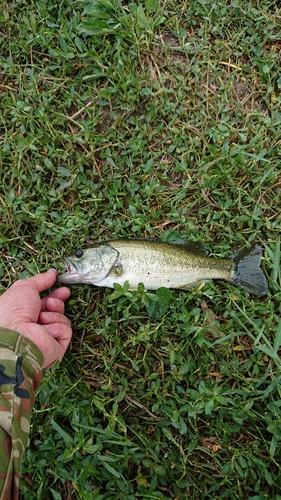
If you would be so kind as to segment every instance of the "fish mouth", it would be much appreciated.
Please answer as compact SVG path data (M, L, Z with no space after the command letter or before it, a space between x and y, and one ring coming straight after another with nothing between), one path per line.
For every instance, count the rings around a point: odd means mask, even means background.
M58 276L57 281L62 284L75 282L76 279L79 280L80 274L78 267L68 258L63 258L66 268L67 272Z
M78 269L73 262L71 262L68 258L64 258L64 260L67 272L66 274L73 275L78 274Z

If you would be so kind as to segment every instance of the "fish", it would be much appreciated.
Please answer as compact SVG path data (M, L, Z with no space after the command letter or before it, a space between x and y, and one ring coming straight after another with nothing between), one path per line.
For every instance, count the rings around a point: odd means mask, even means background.
M127 281L130 285L131 290L137 289L139 283L143 283L145 290L156 290L161 287L176 289L188 290L193 287L198 287L211 279L223 280L235 286L240 287L253 294L261 296L266 294L268 289L266 277L260 267L262 256L262 249L257 243L248 248L244 247L228 258L215 258L206 256L202 242L176 241L167 243L153 240L123 239L125 240L114 240L93 245L77 251L73 256L63 258L68 272L58 276L58 282L63 285L83 283L104 287L114 288L114 283L122 285Z

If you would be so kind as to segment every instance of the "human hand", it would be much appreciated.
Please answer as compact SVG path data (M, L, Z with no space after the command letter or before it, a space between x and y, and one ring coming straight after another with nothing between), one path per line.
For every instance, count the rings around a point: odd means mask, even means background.
M70 297L70 290L66 287L59 288L50 293L48 296L41 299L39 293L53 286L56 280L57 272L54 268L48 271L29 278L16 281L11 287L0 296L0 327L11 329L23 334L34 342L39 348L43 354L44 358L43 368L49 367L56 361L61 360L69 344L72 334L71 324L68 318L64 314L64 302Z

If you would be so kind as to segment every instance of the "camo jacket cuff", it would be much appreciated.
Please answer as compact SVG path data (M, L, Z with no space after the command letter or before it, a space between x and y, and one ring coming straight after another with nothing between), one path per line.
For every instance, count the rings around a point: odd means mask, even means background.
M30 422L35 392L39 385L42 377L43 355L39 348L29 339L22 334L5 328L0 328L0 457L0 500L17 500L19 493L19 478L20 464L27 445L30 427Z

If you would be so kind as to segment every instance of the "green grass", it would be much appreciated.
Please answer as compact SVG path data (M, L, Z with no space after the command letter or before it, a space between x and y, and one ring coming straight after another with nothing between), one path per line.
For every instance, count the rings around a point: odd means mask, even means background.
M29 447L22 467L21 498L49 500L224 499L281 500L281 408L280 353L281 338L280 215L281 88L280 67L281 32L280 11L274 1L228 2L169 0L149 0L129 3L118 0L82 1L10 0L0 12L1 183L0 192L0 271L2 291L16 279L55 266L62 271L61 256L94 240L101 241L111 237L152 237L167 239L176 234L194 240L203 239L211 254L222 258L249 242L257 241L264 249L263 267L269 282L269 295L261 300L227 284L215 282L189 292L173 291L164 309L155 308L153 297L141 289L132 293L124 287L114 291L76 284L66 308L75 330L71 347L58 369L47 371L37 396Z

